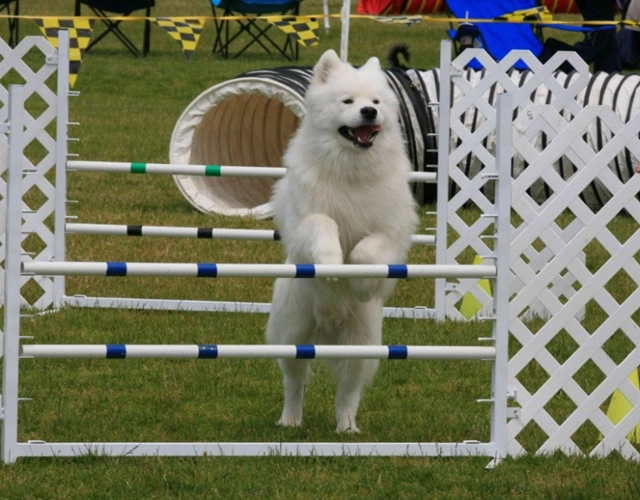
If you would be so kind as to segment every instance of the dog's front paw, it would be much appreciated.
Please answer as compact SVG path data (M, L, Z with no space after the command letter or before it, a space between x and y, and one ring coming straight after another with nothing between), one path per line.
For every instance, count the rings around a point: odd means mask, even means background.
M339 249L333 249L333 251L327 251L320 255L317 260L317 264L324 265L340 265L344 264L342 250L338 248ZM329 282L334 282L338 281L338 278L325 278Z
M380 284L380 280L372 278L350 278L349 283L351 288L358 300L362 302L368 302L378 291ZM360 242L353 250L349 256L348 263L355 264L371 264L374 259L370 254L368 246Z

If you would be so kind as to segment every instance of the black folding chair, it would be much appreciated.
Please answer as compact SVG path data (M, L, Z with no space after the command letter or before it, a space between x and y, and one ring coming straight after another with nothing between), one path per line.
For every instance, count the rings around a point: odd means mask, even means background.
M290 60L298 60L298 45L296 41L287 35L281 32L270 23L259 20L259 16L270 15L299 15L300 0L211 0L214 22L216 33L213 49L213 53L220 53L225 59L229 57L230 44L244 35L246 40L239 40L236 45L240 47L233 57L238 57L254 44L258 45L268 53L276 52ZM221 11L221 17L234 16L250 16L248 19L227 20L218 18L217 10ZM232 24L238 30L231 30Z
M144 10L146 19L144 23L144 32L142 54L144 57L150 50L150 23L149 18L151 14L151 9L155 4L155 0L76 0L75 7L75 15L80 17L82 4L89 7L94 14L99 17L105 27L105 31L91 41L86 50L87 52L95 45L110 33L117 37L126 48L137 58L140 54L140 50L120 28L120 20L115 21L108 18L111 16L128 16L137 11Z
M9 37L9 43L10 47L14 47L18 43L19 33L19 19L16 17L8 17ZM5 12L6 10L6 15L12 16L19 16L19 0L0 0L0 13ZM13 11L12 13L11 6L12 3L16 5L13 6Z

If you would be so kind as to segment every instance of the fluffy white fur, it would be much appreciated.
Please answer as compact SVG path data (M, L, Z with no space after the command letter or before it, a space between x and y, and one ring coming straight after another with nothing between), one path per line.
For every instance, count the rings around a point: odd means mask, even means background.
M358 69L341 62L333 49L324 53L314 68L313 78L305 96L307 112L283 157L288 173L275 187L272 204L289 263L338 264L392 264L405 262L417 219L414 202L406 179L411 166L407 157L398 119L398 101L375 57ZM305 344L380 345L382 340L383 303L393 291L394 280L376 279L277 279L274 287L273 304L266 331L266 341L273 344ZM336 415L338 432L357 432L356 415L363 386L372 380L379 364L376 360L337 360L331 363L337 376ZM309 360L280 360L279 364L283 373L285 402L279 426L301 426L304 393L309 373Z

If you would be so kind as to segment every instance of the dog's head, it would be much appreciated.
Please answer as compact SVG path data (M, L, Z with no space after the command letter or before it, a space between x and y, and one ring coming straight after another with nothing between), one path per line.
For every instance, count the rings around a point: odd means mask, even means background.
M328 50L322 56L314 68L312 81L306 93L307 119L312 121L314 130L338 134L343 145L353 148L369 149L373 146L379 134L384 134L386 127L395 126L393 122L397 120L397 99L389 84L377 58L371 58L359 69L341 61L333 50Z

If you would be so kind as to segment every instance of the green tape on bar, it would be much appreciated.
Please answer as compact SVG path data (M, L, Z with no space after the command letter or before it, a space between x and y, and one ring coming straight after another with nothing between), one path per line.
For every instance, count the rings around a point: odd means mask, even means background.
M208 176L221 176L221 166L219 165L206 165L205 168L205 175Z
M131 163L131 173L142 174L146 173L146 163L139 163L133 162L135 163Z

